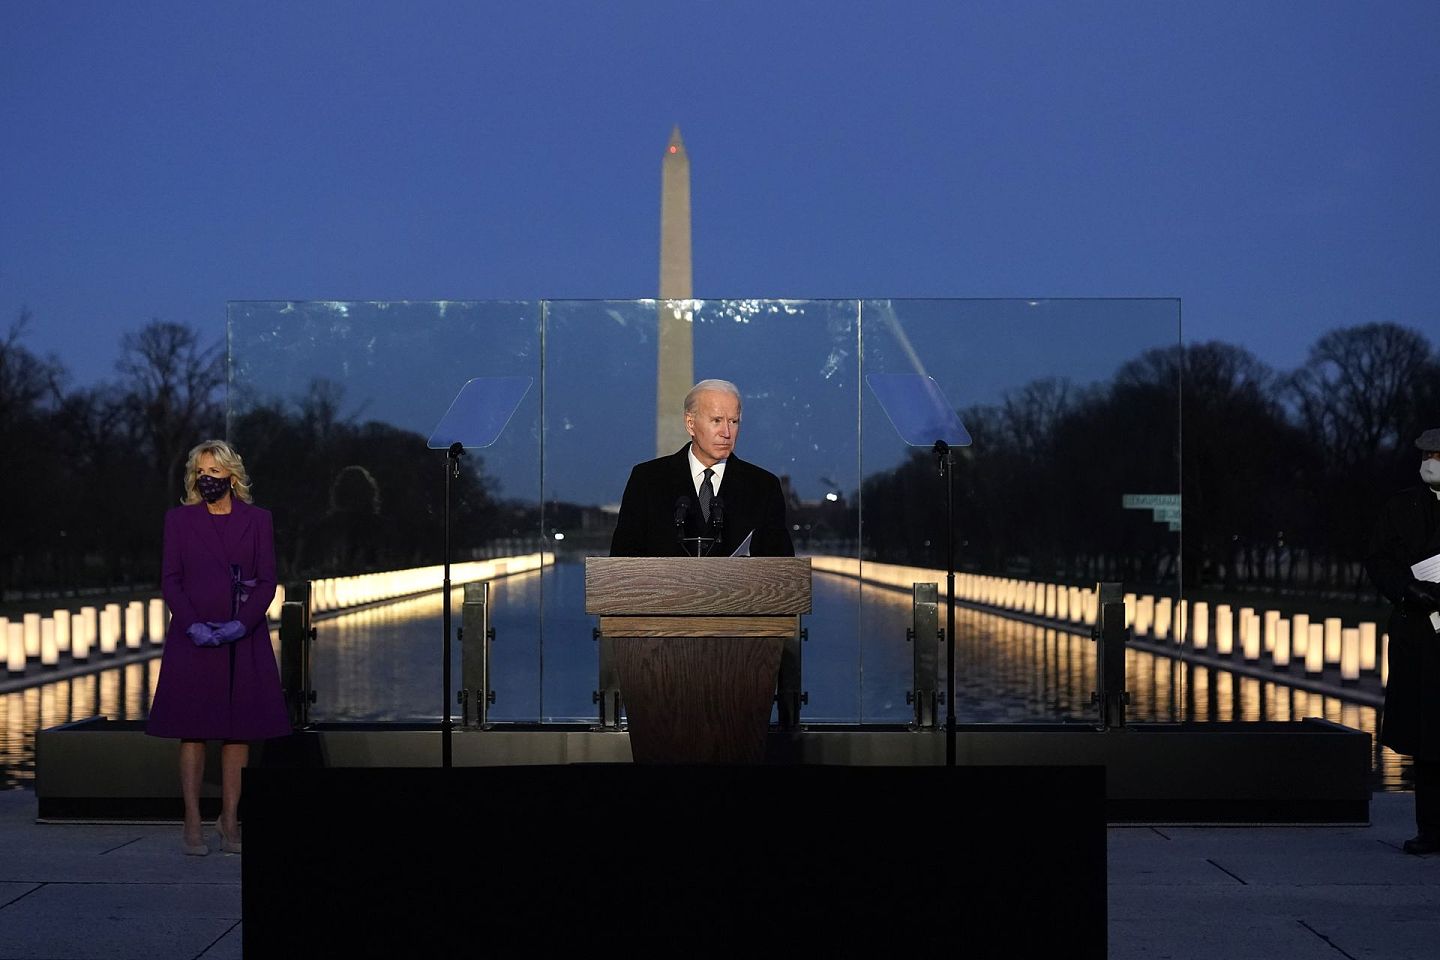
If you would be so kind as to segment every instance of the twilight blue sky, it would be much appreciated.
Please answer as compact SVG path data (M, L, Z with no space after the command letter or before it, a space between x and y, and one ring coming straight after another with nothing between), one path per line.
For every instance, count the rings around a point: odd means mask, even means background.
M695 294L699 297L1181 297L1187 339L1234 341L1279 368L1296 366L1318 334L1337 325L1394 320L1440 338L1440 2L1344 2L966 2L659 2L100 2L0 2L0 326L33 310L29 347L59 356L80 386L111 375L120 335L153 317L190 323L221 336L227 299L647 298L657 290L659 159L672 124L680 123L693 160Z

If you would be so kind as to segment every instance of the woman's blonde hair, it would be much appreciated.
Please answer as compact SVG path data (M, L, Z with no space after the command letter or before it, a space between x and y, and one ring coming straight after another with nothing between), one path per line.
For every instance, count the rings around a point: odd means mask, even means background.
M208 453L213 457L218 465L230 472L232 492L246 503L253 503L248 475L241 456L224 440L206 440L191 449L186 462L184 483L185 493L182 503L188 505L203 501L196 487L199 456Z

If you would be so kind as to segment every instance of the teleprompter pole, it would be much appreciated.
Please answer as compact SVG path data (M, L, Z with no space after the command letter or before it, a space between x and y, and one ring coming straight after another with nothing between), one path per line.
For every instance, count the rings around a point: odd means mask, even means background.
M933 448L937 457L939 469L946 482L947 625L946 634L946 764L953 767L956 763L955 672L955 561L953 503L954 456L951 448L944 440L937 440Z
M458 441L451 444L447 451L445 480L444 529L444 567L442 597L443 647L442 658L442 767L447 769L452 766L452 718L450 704L451 672L451 556L450 521L451 479L458 476L460 458L463 454L463 445Z

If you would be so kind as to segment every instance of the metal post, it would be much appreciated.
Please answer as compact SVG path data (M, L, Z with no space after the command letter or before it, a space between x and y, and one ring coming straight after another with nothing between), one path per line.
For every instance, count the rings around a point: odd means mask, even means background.
M1125 652L1129 637L1123 595L1123 584L1116 582L1101 582L1096 585L1097 615L1092 637L1097 644L1097 690L1092 693L1091 702L1099 706L1101 730L1125 726L1125 706L1131 701L1126 688L1126 671Z
M907 629L907 640L913 644L913 689L907 693L907 702L913 705L912 727L918 729L934 729L938 726L939 644L946 636L939 630L938 615L938 583L916 583L912 584L912 626Z
M954 488L954 457L952 448L943 440L937 440L934 445L940 471L946 482L947 627L945 636L946 648L946 766L956 766L955 667L955 597Z
M801 618L798 614L795 618L795 630L782 647L776 694L776 711L778 728L784 730L796 730L800 728L801 707L808 702L808 693L802 689L802 645L808 638L808 632L801 625Z
M462 624L459 635L461 643L461 689L456 693L461 710L461 721L464 726L483 728L488 725L488 706L495 702L495 695L489 684L491 647L495 633L490 624L489 581L465 584L462 612Z
M308 707L317 698L311 684L310 661L311 644L317 633L312 625L310 604L311 584L308 580L286 585L280 620L280 663L281 681L292 727L299 730L309 724Z
M450 707L452 614L451 609L451 542L450 519L451 479L459 476L459 459L463 454L463 445L457 440L447 451L443 523L444 527L444 567L442 587L442 627L443 631L442 662L442 767L448 769L452 764L452 716Z
M615 664L614 649L614 639L603 635L599 627L592 630L592 637L599 644L598 657L598 690L592 692L592 702L598 705L599 725L601 729L617 731L620 727L621 701L618 674Z

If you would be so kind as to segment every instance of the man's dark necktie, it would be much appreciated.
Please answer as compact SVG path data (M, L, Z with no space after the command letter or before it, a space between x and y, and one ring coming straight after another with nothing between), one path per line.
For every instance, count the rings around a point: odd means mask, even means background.
M711 504L715 495L712 480L714 470L707 467L704 471L704 477L698 493L702 515L707 523L710 519Z

